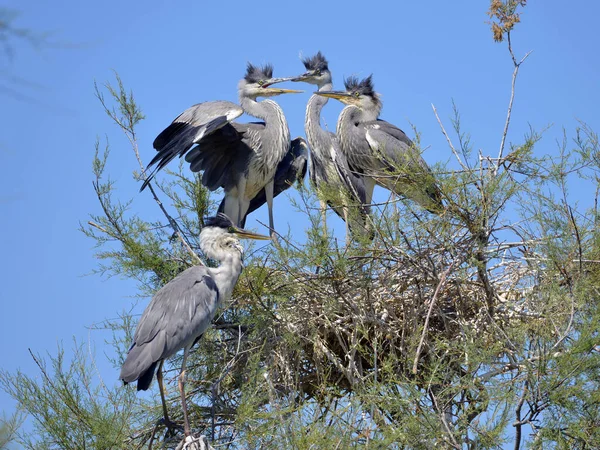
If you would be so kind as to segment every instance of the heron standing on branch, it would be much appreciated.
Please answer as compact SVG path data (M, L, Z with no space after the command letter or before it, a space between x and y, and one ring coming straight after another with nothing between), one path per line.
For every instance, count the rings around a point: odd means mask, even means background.
M308 155L308 146L303 138L299 137L292 140L290 149L278 165L274 177L274 198L297 182L301 184L305 177L307 171ZM247 216L262 206L267 202L264 188L251 200L247 211L245 215L240 221L239 227L244 228ZM225 197L219 205L218 212L225 212Z
M143 184L143 190L155 174L177 156L184 156L193 172L203 171L202 183L211 191L223 187L225 194L223 211L236 225L240 225L248 210L251 200L264 189L269 211L269 225L273 234L274 226L272 206L274 194L274 176L278 165L290 149L290 134L287 122L279 105L271 100L256 101L257 99L289 93L299 93L303 91L274 88L270 86L291 78L273 78L273 66L258 67L249 63L245 76L238 84L239 105L226 101L213 101L194 105L176 118L171 125L158 135L153 144L158 153L149 164L147 169L156 165ZM231 122L245 112L264 121L244 124Z
M121 369L120 378L126 383L137 381L137 390L148 390L156 371L158 381L166 426L171 426L166 407L162 375L162 366L165 359L184 349L182 365L178 383L184 417L184 429L186 437L191 435L184 390L186 363L190 349L200 338L211 323L218 308L229 300L242 269L243 249L237 237L256 239L269 239L271 238L240 229L234 225L228 217L221 214L207 220L200 234L200 246L206 257L221 262L218 268L210 268L203 266L194 266L184 271L160 289L154 296L142 315L135 332L133 343Z
M365 183L361 176L356 174L351 171L345 156L342 152L336 135L322 128L320 115L323 108L328 101L327 97L312 95L307 105L305 120L305 131L311 151L310 168L310 177L321 198L323 214L327 203L346 223L348 239L349 233L373 237L367 222L368 215L370 211L366 197ZM303 82L317 85L320 92L329 92L332 88L332 76L328 66L328 62L322 54L319 52L312 57L303 59L306 72L292 79L292 81Z
M374 89L371 76L361 80L351 76L345 80L345 91L317 91L316 95L337 99L346 105L338 118L336 134L350 167L364 176L366 191L367 203L371 203L375 183L399 195L409 198L431 212L439 214L443 209L441 193L428 166L413 143L402 130L386 121L378 119L383 104Z

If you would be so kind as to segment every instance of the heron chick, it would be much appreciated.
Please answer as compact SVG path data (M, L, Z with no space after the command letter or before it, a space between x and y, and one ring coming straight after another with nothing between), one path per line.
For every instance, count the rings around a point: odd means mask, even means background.
M148 390L155 373L157 374L165 422L170 424L166 408L162 375L163 361L177 353L180 349L184 349L181 371L179 378L179 386L184 416L184 426L186 437L190 432L184 389L186 362L191 347L195 344L210 325L219 307L229 300L242 270L243 249L237 237L266 240L271 238L257 234L236 227L228 217L222 214L207 220L200 234L200 246L206 257L217 261L221 264L215 268L198 265L188 268L158 290L143 313L135 331L133 342L121 369L120 378L125 384L137 381L137 390Z
M389 122L379 119L382 105L379 95L374 89L371 75L362 80L352 77L345 79L345 91L316 91L317 95L336 99L346 105L339 116L336 131L343 152L351 168L364 176L367 193L367 202L371 203L375 183L401 196L409 198L431 212L439 214L443 211L442 196L431 171L414 144L404 132Z
M212 191L222 187L225 193L224 212L239 227L248 210L251 200L264 190L269 210L269 225L273 234L274 224L272 207L274 194L274 178L277 166L289 151L291 144L289 128L282 110L270 97L303 91L277 88L272 86L291 79L273 77L273 68L270 64L260 67L248 63L245 76L238 84L239 105L226 101L214 101L197 104L184 111L164 130L158 135L153 144L157 152L145 171L154 166L144 182L141 189L145 188L156 173L176 157L184 155L193 173L203 171L202 184ZM262 119L262 122L244 123L232 122L244 113Z
M328 101L327 97L312 95L307 104L305 120L305 130L310 148L310 162L309 169L311 182L315 186L320 198L324 225L325 223L325 204L330 207L346 222L346 237L348 242L350 234L362 236L372 239L373 235L368 219L370 208L366 200L365 184L363 178L351 170L345 156L341 150L337 136L321 127L321 111ZM330 91L333 87L331 74L328 62L320 51L315 55L302 60L306 71L290 81L313 84L318 86L319 92Z

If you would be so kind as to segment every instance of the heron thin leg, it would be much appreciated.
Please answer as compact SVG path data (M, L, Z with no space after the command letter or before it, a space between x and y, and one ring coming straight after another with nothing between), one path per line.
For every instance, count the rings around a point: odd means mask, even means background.
M181 371L178 382L182 404L183 413L184 417L184 433L186 437L191 435L190 427L187 408L186 399L184 388L185 380L186 366L186 362L188 354L189 347L184 348L184 352Z
M346 227L346 246L350 246L351 241L351 237L349 219L348 207L347 206L343 206L343 211L344 219Z
M322 223L324 238L327 238L327 230L326 217L326 213L327 205L325 201L320 199L320 210Z
M246 183L247 181L245 176L241 176L237 186L238 192L238 201L239 199L237 217L235 220L231 218L237 226L241 226L241 223L244 218L244 215L246 211L244 207L244 202L246 187Z
M366 195L366 201L367 205L371 205L372 203L373 194L375 186L375 181L373 178L365 176L364 179Z
M168 428L171 423L172 423L169 418L168 413L165 394L164 389L163 376L162 371L164 360L161 360L158 367L157 373L156 373L162 405L165 424Z
M265 193L268 206L269 218L269 226L272 237L275 237L275 232L273 214L273 207L274 185L274 181L272 180L265 185Z

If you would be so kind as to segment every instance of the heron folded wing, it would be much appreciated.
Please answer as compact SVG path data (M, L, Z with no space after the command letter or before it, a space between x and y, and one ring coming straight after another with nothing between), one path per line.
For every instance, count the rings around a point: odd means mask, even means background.
M414 145L412 141L401 129L390 123L381 119L377 119L377 120L364 123L367 129L371 128L380 130L388 134L393 137L399 141L404 143L409 146L413 146Z
M408 174L414 171L422 173L424 171L428 172L429 168L422 158L410 139L402 140L387 132L392 128L367 128L366 133L366 138L371 148L383 164L387 165L386 169L392 172L397 172L399 169Z
M138 346L151 341L161 331L167 331L167 340L171 337L170 330L179 326L179 320L183 319L189 321L191 320L188 313L188 309L194 302L208 299L213 300L219 295L212 279L208 285L203 276L208 275L208 269L203 266L194 266L185 270L157 291L141 317L134 335L134 340ZM197 296L203 297L198 300Z
M367 141L373 150L390 166L389 170L399 176L397 180L386 180L384 184L395 191L398 195L403 195L417 202L431 212L437 213L442 207L441 193L433 177L431 170L411 140L398 128L387 122L379 120L365 125Z
M162 330L150 340L145 342L134 342L130 349L121 369L119 378L125 382L129 383L139 379L152 367L156 365L157 361L163 359L161 356L164 352L166 341L166 335Z
M354 203L364 205L366 202L366 191L363 179L358 175L352 172L345 157L339 148L339 144L335 141L331 150L331 155L336 171L343 186L349 193L353 202ZM369 209L367 205L366 209L367 213Z
M152 367L159 361L171 356L184 347L192 344L195 338L202 334L210 324L218 307L219 293L216 284L210 276L207 268L203 266L194 266L181 273L157 292L141 317L134 336L134 342L122 366L120 378L127 383L148 375L150 379L145 379L140 389L144 389L152 379L153 371ZM152 374L146 373L152 368Z

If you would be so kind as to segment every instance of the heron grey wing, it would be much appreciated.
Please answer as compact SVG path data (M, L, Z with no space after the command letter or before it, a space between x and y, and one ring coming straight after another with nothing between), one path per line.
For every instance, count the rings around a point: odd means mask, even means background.
M200 142L204 136L209 135L243 114L243 109L238 105L225 101L216 101L197 104L189 108L181 114L164 130L158 135L153 144L157 153L148 165L146 170L152 166L157 165L147 177L142 186L141 191L145 188L157 172L177 156L182 156L196 143Z
M364 124L365 130L365 137L371 148L385 164L390 166L389 170L396 171L400 168L407 168L412 174L415 169L421 173L429 173L429 169L410 139L399 129L388 123L383 121L377 121L376 123Z
M404 195L416 201L431 212L438 212L442 206L441 193L433 178L431 170L412 142L401 130L385 121L376 121L365 125L367 140L372 149L380 154L391 165L390 169L394 172L400 172L401 176L397 183L397 188L393 189L399 194Z
M134 335L134 341L123 365L120 378L128 382L135 380L155 362L171 356L184 346L188 345L208 327L217 309L219 297L218 289L207 268L203 266L194 266L184 271L160 289L155 295L141 317Z
M370 208L367 204L367 197L366 190L363 178L360 175L353 173L336 139L334 139L330 150L332 159L337 173L342 185L350 195L353 202L361 205L364 212L368 214L370 212Z
M405 134L403 130L388 122L381 119L376 119L378 120L363 123L368 128L379 129L383 131L409 146L414 146L412 140Z
M296 179L295 177L294 182L298 181L298 182L302 183L305 178L307 170L308 160L308 145L305 139L299 137L291 140L291 152L295 155L294 164Z
M241 176L243 176L247 168L249 159L253 151L248 144L243 127L239 124L234 123L225 125L220 129L203 137L197 146L187 153L185 158L190 164L190 169L194 172L203 171L202 183L210 190L215 190L221 187L228 190L237 185Z

